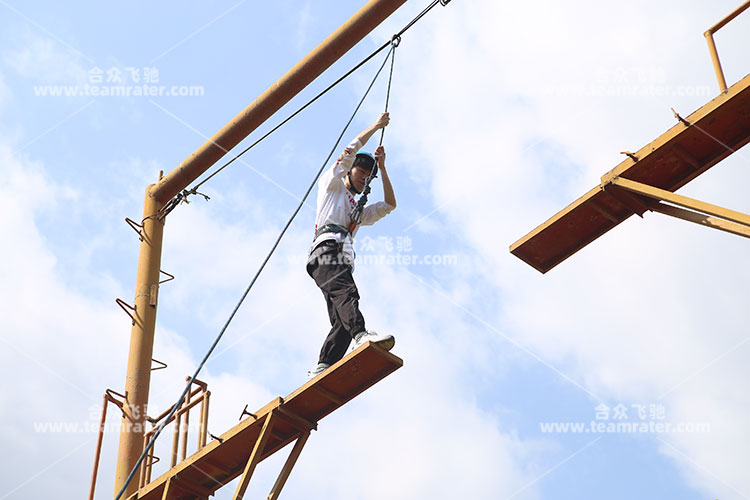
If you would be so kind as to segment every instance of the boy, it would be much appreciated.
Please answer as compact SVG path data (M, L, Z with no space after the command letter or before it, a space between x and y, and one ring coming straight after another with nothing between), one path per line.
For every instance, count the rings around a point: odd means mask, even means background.
M342 358L353 339L356 347L368 341L375 342L389 351L395 344L393 335L381 335L365 329L365 321L359 309L359 294L353 279L353 238L359 227L351 218L352 211L357 205L354 195L362 192L366 181L376 164L383 180L384 201L366 205L362 211L359 225L372 225L396 208L396 200L385 166L385 149L379 145L374 155L360 150L375 132L386 127L389 122L389 113L382 113L376 122L361 133L350 143L333 166L324 173L318 182L317 212L314 239L307 265L307 272L313 278L325 297L331 324L331 329L322 346L317 367L307 374L311 378L321 373L331 365Z

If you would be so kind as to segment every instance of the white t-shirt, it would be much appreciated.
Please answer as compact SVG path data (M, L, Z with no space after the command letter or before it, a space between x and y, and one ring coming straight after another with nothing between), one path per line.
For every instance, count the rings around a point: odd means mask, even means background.
M362 146L359 140L355 139L342 153L333 166L332 166L322 174L318 182L317 207L315 230L330 224L334 224L348 228L352 224L349 215L358 202L346 187L344 179L351 169L357 153ZM360 225L372 225L392 211L395 207L383 201L365 205L362 213ZM343 244L343 252L352 263L354 259L353 244L352 239L359 229L357 225L351 234L328 232L317 237L313 243L313 248L323 241L331 239Z

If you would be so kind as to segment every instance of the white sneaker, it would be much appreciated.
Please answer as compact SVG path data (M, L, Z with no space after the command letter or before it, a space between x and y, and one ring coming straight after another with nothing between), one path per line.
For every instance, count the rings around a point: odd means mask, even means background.
M395 346L395 339L393 335L387 334L379 334L373 331L366 331L360 333L355 336L355 343L353 349L356 349L369 341L370 342L374 343L388 351L389 351Z
M317 367L313 370L307 372L307 375L308 379L312 379L323 372L331 366L325 363L318 363Z

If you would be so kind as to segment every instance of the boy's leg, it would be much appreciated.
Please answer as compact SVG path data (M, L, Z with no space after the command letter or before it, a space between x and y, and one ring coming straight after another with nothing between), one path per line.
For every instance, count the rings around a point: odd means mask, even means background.
M323 294L326 300L329 316L332 328L326 338L320 351L319 362L330 365L342 358L349 346L351 339L350 335L343 326L340 320L333 304L328 294L324 290Z
M316 283L324 294L328 307L332 325L332 329L328 336L321 352L321 362L332 363L338 361L345 353L354 335L365 331L365 321L359 309L359 294L349 266L345 264L325 264L315 266L311 273ZM324 357L330 361L322 361Z

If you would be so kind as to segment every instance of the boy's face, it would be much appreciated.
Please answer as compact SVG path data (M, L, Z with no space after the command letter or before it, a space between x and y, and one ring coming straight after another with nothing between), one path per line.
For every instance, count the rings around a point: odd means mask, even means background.
M351 179L355 189L360 192L364 189L366 180L370 173L371 172L360 167L353 167L351 171Z

